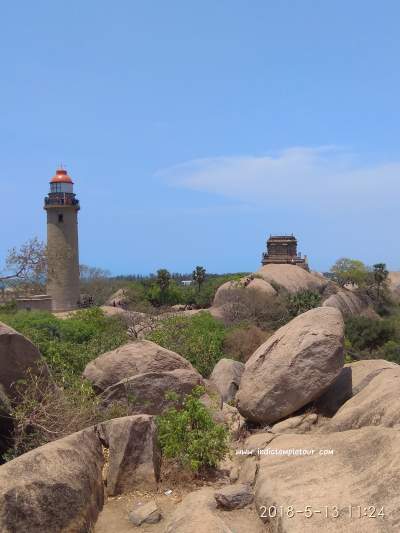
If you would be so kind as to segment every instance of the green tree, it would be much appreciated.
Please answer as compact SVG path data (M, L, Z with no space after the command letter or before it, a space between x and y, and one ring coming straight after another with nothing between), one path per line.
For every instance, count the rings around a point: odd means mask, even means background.
M202 284L203 284L206 278L206 270L204 267L200 266L196 266L195 270L193 270L192 276L193 280L197 283L198 288L198 292L200 292Z
M357 285L360 287L366 284L368 280L369 272L365 264L359 260L347 258L341 258L336 261L336 263L332 266L331 271L333 274L333 278L339 285L343 286L349 283Z
M157 271L157 275L156 282L159 287L160 291L160 295L161 303L165 303L171 279L171 277L170 272L166 269L160 269Z

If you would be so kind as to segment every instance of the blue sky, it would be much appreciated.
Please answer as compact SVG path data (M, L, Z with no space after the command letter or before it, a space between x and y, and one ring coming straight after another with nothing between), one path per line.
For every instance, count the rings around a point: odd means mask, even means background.
M300 251L308 254L312 268L326 271L339 256L357 257L369 264L383 260L392 269L400 269L400 241L397 236L400 187L400 38L398 28L400 5L397 1L339 0L332 2L304 0L196 1L192 0L42 1L0 2L0 262L8 249L36 235L45 239L45 214L41 205L50 179L61 160L73 178L82 207L79 217L81 262L110 269L113 273L148 273L161 267L187 272L200 263L213 272L256 270L269 233L293 233L298 237Z

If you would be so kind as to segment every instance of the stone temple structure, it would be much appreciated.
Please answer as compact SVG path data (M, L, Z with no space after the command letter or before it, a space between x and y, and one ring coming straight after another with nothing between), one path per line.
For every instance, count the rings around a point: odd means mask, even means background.
M262 265L275 264L292 264L303 268L309 270L307 259L307 256L302 257L300 253L297 252L297 240L293 235L282 235L270 236L267 242L267 252L262 253Z
M48 265L47 293L52 299L52 311L68 311L78 307L80 298L79 277L78 226L78 212L80 208L80 204L73 191L73 181L63 168L57 170L50 182L50 191L44 201L44 208L47 213L47 243Z

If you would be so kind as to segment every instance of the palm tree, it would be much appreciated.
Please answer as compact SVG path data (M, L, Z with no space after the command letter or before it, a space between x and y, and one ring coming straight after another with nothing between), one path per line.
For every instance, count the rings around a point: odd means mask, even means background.
M164 269L159 269L157 272L157 277L156 282L158 285L160 289L160 295L162 303L165 303L165 297L169 287L171 276L168 270Z
M379 263L374 265L373 266L373 271L374 279L377 289L377 296L378 302L380 299L380 290L387 278L389 273L387 269L386 268L386 264L384 263Z
M195 270L193 270L192 276L193 280L197 283L198 287L198 292L200 292L201 288L201 286L204 282L206 278L206 270L204 267L200 266L196 266Z

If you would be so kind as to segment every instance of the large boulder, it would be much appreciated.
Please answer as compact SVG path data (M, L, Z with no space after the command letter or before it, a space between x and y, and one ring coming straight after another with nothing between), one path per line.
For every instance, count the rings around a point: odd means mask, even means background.
M337 293L331 295L324 301L322 305L339 309L344 317L359 316L367 316L371 318L377 318L377 315L374 310L361 300L354 291L344 289L340 289Z
M206 487L188 494L177 506L174 512L168 519L163 533L265 533L265 529L256 512L252 506L243 509L223 510L218 508L214 497L215 489L211 487Z
M271 296L273 296L277 294L277 292L269 282L264 279L257 277L251 277L251 279L246 286L246 288L259 291L262 293L267 294Z
M213 307L219 307L224 305L230 301L230 293L237 289L251 289L255 291L258 291L262 294L273 296L277 294L276 290L272 286L272 285L262 278L257 278L253 276L248 276L236 281L228 281L221 285L216 291L213 302Z
M352 379L352 369L346 364L338 376L328 388L314 403L314 407L316 411L324 416L329 417L333 416L346 401L351 398L353 394Z
M394 301L399 302L400 302L400 272L390 272L387 279L387 285L391 295Z
M241 377L245 367L244 363L223 357L215 366L210 377L210 381L214 383L220 394L223 402L229 403L234 399L240 384Z
M148 414L157 415L163 412L167 408L173 405L173 402L167 397L167 393L174 392L180 397L190 394L194 387L198 385L204 385L203 380L199 374L193 370L183 369L176 369L176 370L161 372L150 372L139 374L116 383L104 391L103 396L103 400L105 404L109 404L113 402L121 403L127 406L131 414Z
M152 342L145 340L140 340L126 344L112 351L105 353L88 363L84 371L83 376L92 383L95 390L99 392L103 391L112 385L117 383L126 378L130 378L139 374L151 372L157 372L172 371L178 369L185 369L196 372L188 361L179 355Z
M219 506L227 510L238 509L245 507L253 502L254 496L250 484L244 483L237 483L239 484L225 486L217 490L214 495L216 501Z
M212 307L208 310L214 318L230 322L233 320L239 320L244 321L253 315L258 313L273 302L277 292L270 283L260 278L257 278L251 275L236 281L229 281L220 286L217 291L214 298Z
M128 304L129 302L129 297L128 297L126 289L122 288L120 289L119 289L109 297L105 304L107 306L123 306Z
M323 532L339 533L358 532L369 533L392 532L400 530L400 498L398 488L400 481L400 464L398 457L400 446L400 431L386 428L366 428L358 430L323 435L314 433L304 435L286 435L275 438L260 457L259 468L256 484L256 505L264 519L270 523L271 531L284 533Z
M377 426L396 427L400 429L400 367L396 368L388 368L383 370L370 380L367 385L362 385L358 392L341 407L327 425L321 428L322 431L342 431L359 428L366 426Z
M9 398L14 399L17 397L17 391L15 385L16 382L25 378L28 374L48 376L48 369L37 348L24 336L5 324L0 322L0 384L3 388L5 393Z
M318 400L316 401L315 406L318 412L326 416L333 416L346 401L357 394L370 383L370 381L382 372L389 369L400 369L397 364L385 360L377 359L368 359L359 361L345 365L338 377Z
M364 388L377 376L383 372L393 369L400 370L400 366L396 363L381 359L370 359L366 360L362 360L352 363L347 364L344 366L351 369L352 385L352 395L354 396L360 392Z
M86 533L91 530L103 505L104 494L102 477L103 457L101 444L94 428L89 428L35 449L5 464L0 467L0 530L4 533L29 532L29 533L62 532Z
M319 275L311 273L304 269L295 265L285 264L270 264L262 267L260 269L257 273L263 279L274 286L278 286L293 294L307 290L309 290L322 293L329 283L329 280Z
M138 415L114 419L97 426L102 443L109 449L109 461L107 471L107 494L111 496L137 489L155 489L159 480L161 460L160 450L157 442L156 427L153 417L148 415Z
M320 396L338 376L343 366L344 322L339 310L328 307L320 307L309 311L300 315L274 333L266 342L259 347L246 363L237 395L237 406L242 415L253 422L271 424L291 414Z

